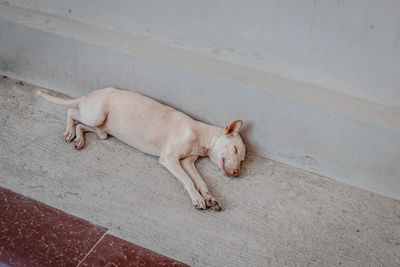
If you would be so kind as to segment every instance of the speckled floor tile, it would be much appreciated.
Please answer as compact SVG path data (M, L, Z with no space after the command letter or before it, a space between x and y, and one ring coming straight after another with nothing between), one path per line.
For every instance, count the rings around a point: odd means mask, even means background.
M79 218L69 215L61 211L34 200L25 197L21 195L0 187L0 264L7 264L13 266L75 266L80 262L106 231L106 229L92 224Z
M150 250L131 243L111 235L107 234L97 245L94 249L85 259L80 266L189 266L182 263L161 255Z

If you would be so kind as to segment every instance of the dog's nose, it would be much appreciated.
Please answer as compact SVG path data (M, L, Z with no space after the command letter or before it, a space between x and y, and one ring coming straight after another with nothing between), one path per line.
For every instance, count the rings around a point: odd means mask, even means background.
M240 173L239 170L240 169L234 169L232 173L232 176L237 177L238 177Z

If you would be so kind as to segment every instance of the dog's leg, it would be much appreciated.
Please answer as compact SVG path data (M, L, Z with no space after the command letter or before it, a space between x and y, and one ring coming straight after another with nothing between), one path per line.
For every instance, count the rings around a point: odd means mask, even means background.
M205 198L207 207L208 207L213 210L219 211L223 209L220 205L214 198L210 193L205 182L198 172L195 166L194 162L197 160L198 156L190 156L181 160L181 164L183 168L191 177L197 189L204 198Z
M64 135L64 137L67 142L71 142L74 139L75 135L75 127L74 122L75 120L79 120L80 114L78 109L75 109L69 108L67 112L67 126Z
M163 155L161 155L159 162L165 167L181 182L185 189L188 193L192 201L192 204L198 209L206 209L205 200L196 189L189 175L185 171L182 167L180 163L179 158Z
M84 132L86 132L88 131L97 133L100 139L106 139L108 135L106 132L102 131L97 127L92 127L87 125L81 124L77 124L75 129L76 131L76 136L75 141L74 139L76 149L81 149L84 145Z
M83 137L84 132L90 131L91 132L96 132L96 129L93 127L88 126L83 124L77 124L75 129L76 131L76 136L75 141L74 139L76 149L81 149L84 145L84 135Z

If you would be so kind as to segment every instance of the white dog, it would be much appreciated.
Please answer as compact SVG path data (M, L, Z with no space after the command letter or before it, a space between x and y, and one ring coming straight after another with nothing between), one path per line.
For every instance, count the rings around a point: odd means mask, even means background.
M96 132L99 137L105 139L109 134L130 145L146 153L160 157L159 162L164 166L181 182L188 193L194 206L198 209L206 209L221 210L221 206L210 193L205 182L197 172L194 163L199 156L207 156L229 176L239 177L240 163L244 160L246 148L238 132L242 124L240 120L235 121L223 129L194 120L188 116L170 107L137 93L110 88L93 91L87 95L77 99L66 99L54 97L41 92L37 93L52 103L73 107L68 109L67 116L67 126L64 135L65 140L69 142L75 138L75 145L78 150L84 146L83 132L88 131ZM81 122L75 125L75 121Z

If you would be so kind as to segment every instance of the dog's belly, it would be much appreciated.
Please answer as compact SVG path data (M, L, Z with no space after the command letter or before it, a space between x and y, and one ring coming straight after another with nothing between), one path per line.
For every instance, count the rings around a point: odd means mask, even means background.
M141 95L129 92L122 91L122 93L113 98L109 103L108 115L104 126L104 130L121 141L138 149L148 154L159 156L164 146L170 137L175 138L179 135L180 127L183 121L192 120L190 117L172 108Z
M126 119L116 118L113 116L114 112L110 112L105 128L106 132L115 137L123 142L140 150L144 152L155 156L159 156L161 151L161 144L160 140L162 137L156 130L152 128L151 124L144 120L132 119Z

